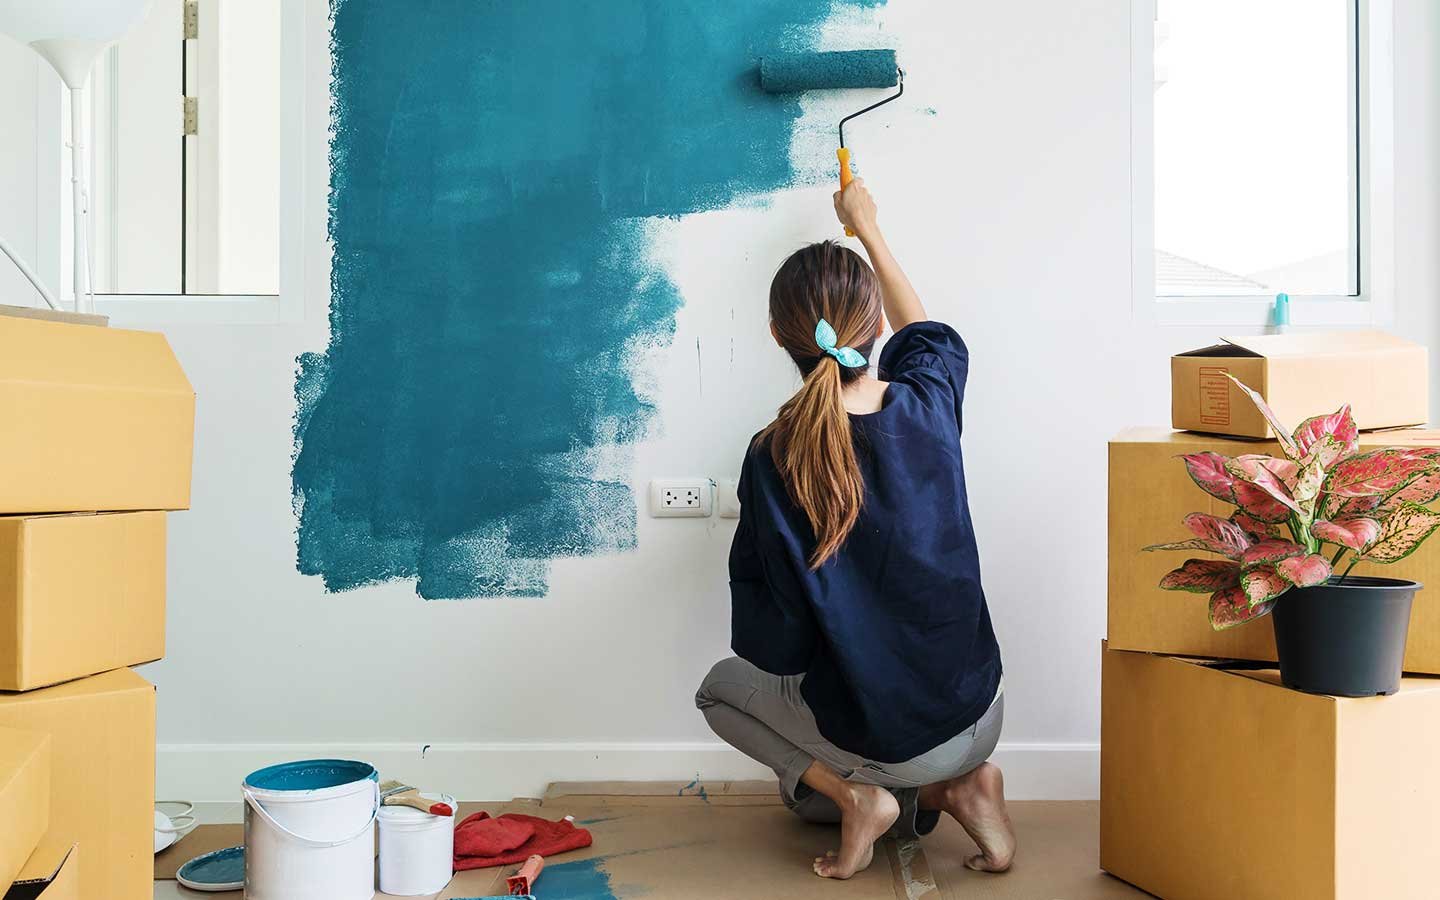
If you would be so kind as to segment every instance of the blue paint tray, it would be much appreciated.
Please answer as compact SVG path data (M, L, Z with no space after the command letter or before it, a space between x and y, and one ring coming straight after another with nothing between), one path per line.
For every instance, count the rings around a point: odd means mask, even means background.
M245 863L244 846L237 846L218 850L193 858L179 868L176 878L180 884L193 890L209 892L232 891L242 889L244 884Z

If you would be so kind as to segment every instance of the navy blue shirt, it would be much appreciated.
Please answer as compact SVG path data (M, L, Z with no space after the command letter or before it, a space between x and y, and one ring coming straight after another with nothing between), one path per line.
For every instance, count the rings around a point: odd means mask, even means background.
M857 524L835 556L813 572L807 562L817 542L806 515L791 499L767 447L747 452L739 484L741 515L730 556L733 651L761 669L776 675L804 674L802 693L824 737L839 747L881 763L903 762L930 750L972 726L993 701L1001 674L1000 656L982 588L977 548L969 512L961 451L962 405L969 353L957 332L938 322L916 322L892 336L879 357L880 378L889 382L880 411L850 416L858 461L867 490Z

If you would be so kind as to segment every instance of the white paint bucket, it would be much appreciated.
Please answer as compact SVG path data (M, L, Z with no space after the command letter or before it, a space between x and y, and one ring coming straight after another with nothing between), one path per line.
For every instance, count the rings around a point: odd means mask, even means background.
M380 801L378 777L373 765L346 760L309 760L272 766L249 774L242 787L245 799L245 897L249 900L371 900L374 892L374 824Z
M452 877L455 816L437 816L406 806L382 806L378 815L379 839L379 890L387 894L406 896L437 894L445 888ZM441 793L420 793L423 799L447 803L453 811L459 809L454 798Z

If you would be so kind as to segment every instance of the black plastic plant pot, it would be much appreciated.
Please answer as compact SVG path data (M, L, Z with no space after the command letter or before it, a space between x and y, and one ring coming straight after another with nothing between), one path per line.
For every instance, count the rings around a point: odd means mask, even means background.
M1416 581L1352 575L1343 579L1334 576L1324 585L1290 590L1279 598L1272 615L1282 681L1287 687L1309 693L1353 697L1395 694L1399 688L1413 597L1422 585Z

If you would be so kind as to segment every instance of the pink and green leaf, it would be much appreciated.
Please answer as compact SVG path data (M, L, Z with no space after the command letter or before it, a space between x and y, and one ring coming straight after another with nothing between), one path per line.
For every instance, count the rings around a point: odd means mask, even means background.
M1295 440L1291 435L1291 431L1282 424L1261 395L1227 372L1226 377L1241 389L1244 394L1249 398L1270 426L1284 453L1293 460L1298 462L1303 456L1298 447Z
M1242 482L1253 485L1287 508L1303 515L1305 511L1296 500L1284 480L1286 473L1292 477L1297 469L1294 463L1259 455L1246 455L1233 458L1227 466L1228 471ZM1255 510L1242 506L1248 512L1265 517Z
M1233 489L1234 477L1226 470L1227 457L1217 453L1207 451L1199 453L1182 455L1189 475L1200 488L1216 498L1233 503Z
M1189 559L1180 567L1167 574L1160 582L1159 587L1163 589L1204 593L1210 593L1239 585L1241 570L1239 564L1230 561Z
M1365 516L1376 517L1370 514L1382 504L1383 498L1378 495L1372 495L1346 498L1333 496L1328 494L1321 494L1324 499L1322 506L1325 511L1324 519L1337 520Z
M1235 481L1234 486L1234 501L1243 513L1259 521L1273 524L1285 522L1291 513L1289 507L1272 497L1269 493L1253 484L1243 481Z
M1267 522L1238 509L1229 519L1242 529L1251 538L1252 542L1263 540L1267 538L1280 537L1281 531L1277 525L1272 522ZM1276 503L1284 511L1284 506ZM1288 515L1288 510L1284 512Z
M1290 460L1263 454L1244 454L1233 458L1229 471L1247 479L1261 467L1272 473L1288 488L1292 487L1301 468L1300 465Z
M1155 545L1143 548L1148 551L1163 550L1202 550L1222 555L1230 559L1239 559L1241 555L1252 543L1251 537L1242 526L1233 521L1208 514L1198 512L1187 515L1182 522L1195 537L1188 540Z
M1261 617L1270 612L1274 606L1274 600L1252 605L1243 589L1238 586L1219 591L1212 595L1209 604L1209 617L1213 629L1218 631L1237 626Z
M1186 528L1195 536L1225 542L1242 549L1249 544L1248 537L1240 526L1228 519L1205 513L1194 512L1185 516L1182 521Z
M1187 540L1150 545L1141 549L1145 551L1172 551L1177 550L1210 552L1225 556L1230 559L1238 559L1240 551L1219 542L1201 538L1192 538Z
M1307 552L1305 547L1292 541L1275 538L1270 538L1253 545L1244 551L1240 559L1241 564L1245 566L1255 566L1263 564L1273 564L1290 557L1303 555Z
M1358 552L1363 550L1376 540L1381 530L1381 522L1369 517L1355 517L1345 519L1316 521L1311 528L1311 534L1319 540L1335 544Z
M1225 548L1226 555L1237 556L1251 544L1249 537L1239 525L1227 519L1223 519L1213 515L1195 512L1188 515L1183 519L1183 523L1196 537L1210 541Z
M1364 551L1363 560L1380 563L1393 563L1406 557L1413 551L1440 526L1440 514L1414 503L1404 503L1382 523L1379 537Z
M1373 495L1387 496L1398 491L1420 476L1440 470L1440 460L1426 455L1416 455L1403 448L1386 448L1350 458L1338 464L1331 472L1324 485L1325 492L1334 497L1349 498Z
M1296 502L1308 508L1313 508L1313 502L1320 493L1325 477L1325 470L1318 461L1311 460L1302 467L1291 489Z
M1320 555L1310 554L1311 555L1296 556L1281 560L1275 566L1277 572L1289 585L1297 587L1308 587L1324 583L1331 575L1330 562Z
M1290 588L1290 583L1271 565L1262 565L1245 571L1241 578L1240 586L1248 601L1253 606L1272 600Z
M1440 495L1440 473L1432 473L1419 476L1382 501L1388 512L1392 511L1403 503L1408 502L1426 505L1436 500Z
M1347 404L1335 413L1306 419L1295 431L1293 437L1302 458L1309 462L1316 462L1323 469L1329 469L1338 462L1358 452L1359 442L1359 432Z

